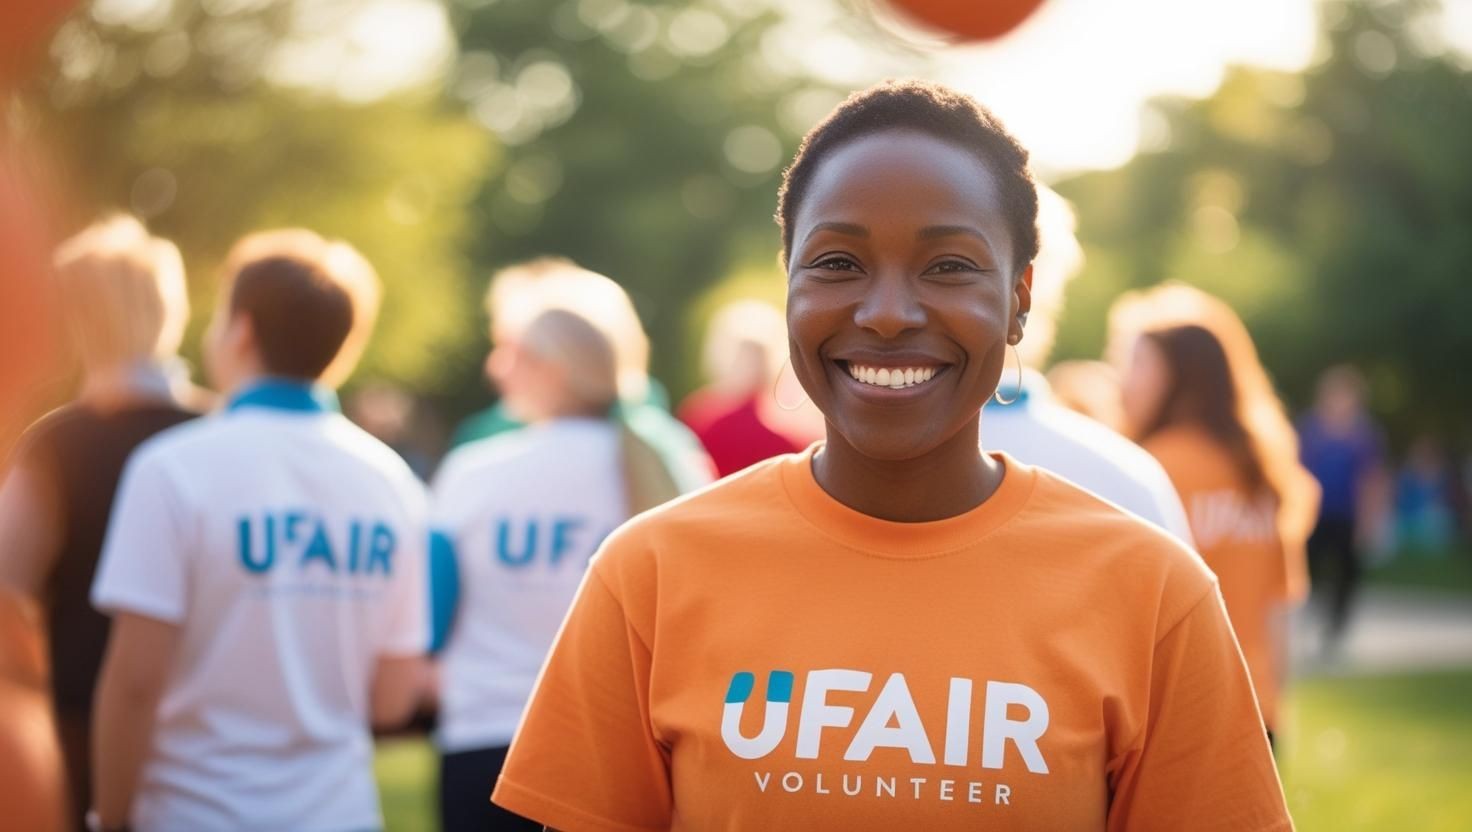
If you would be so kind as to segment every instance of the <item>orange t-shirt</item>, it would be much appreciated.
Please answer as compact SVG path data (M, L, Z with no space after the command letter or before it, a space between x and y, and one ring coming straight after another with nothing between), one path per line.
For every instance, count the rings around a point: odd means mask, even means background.
M1277 519L1277 503L1269 493L1253 493L1225 449L1203 432L1185 427L1164 430L1144 442L1144 447L1156 457L1174 484L1187 510L1193 538L1205 562L1217 576L1226 607L1256 689L1267 726L1275 726L1278 708L1280 647L1275 644L1274 621L1289 605L1307 596L1308 579L1303 541L1288 541Z
M492 798L500 805L566 832L658 830L1186 830L1285 830L1292 829L1250 684L1213 579L1199 559L1164 533L1054 476L1000 455L1006 474L994 496L969 513L934 523L893 523L854 512L826 494L811 475L812 449L765 463L623 526L596 556L538 684Z

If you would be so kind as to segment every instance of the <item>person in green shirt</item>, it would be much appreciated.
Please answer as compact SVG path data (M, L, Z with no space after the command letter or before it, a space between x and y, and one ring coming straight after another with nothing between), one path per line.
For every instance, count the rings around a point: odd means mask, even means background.
M661 384L648 375L649 341L628 294L614 281L563 258L541 258L505 268L493 278L484 300L490 318L492 350L487 359L487 375L494 377L494 363L506 359L507 351L496 349L513 343L525 326L541 312L553 307L567 309L597 322L604 331L613 333L619 368L620 402L609 416L622 421L640 438L654 449L682 494L699 488L715 480L715 466L695 435L669 412L668 396ZM452 448L525 426L499 402L462 420L452 435Z

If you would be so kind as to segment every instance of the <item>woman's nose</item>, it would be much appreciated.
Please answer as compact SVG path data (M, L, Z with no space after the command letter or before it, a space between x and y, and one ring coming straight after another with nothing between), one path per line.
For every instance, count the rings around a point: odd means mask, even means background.
M855 324L887 339L895 338L908 331L922 328L928 318L911 281L901 275L881 275L878 279L871 282L869 290L855 311Z

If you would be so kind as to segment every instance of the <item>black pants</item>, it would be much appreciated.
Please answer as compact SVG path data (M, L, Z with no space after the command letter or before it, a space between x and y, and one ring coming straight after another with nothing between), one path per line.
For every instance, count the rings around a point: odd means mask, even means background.
M1308 541L1310 564L1315 592L1327 606L1327 637L1329 645L1337 644L1348 624L1352 602L1361 579L1361 565L1355 546L1355 523L1352 518L1322 517Z
M509 750L505 747L442 754L440 760L439 795L441 832L503 832L542 832L543 825L512 813L490 802L490 795L504 765Z

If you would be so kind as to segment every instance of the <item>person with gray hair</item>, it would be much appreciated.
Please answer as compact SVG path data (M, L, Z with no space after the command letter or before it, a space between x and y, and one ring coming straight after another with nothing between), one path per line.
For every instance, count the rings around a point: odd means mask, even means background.
M1028 337L1016 347L1017 375L1005 370L999 394L982 410L988 444L1026 463L1048 469L1168 531L1187 544L1193 542L1183 505L1164 469L1146 451L1106 425L1082 415L1057 402L1040 370L1052 349L1057 320L1067 283L1081 270L1084 255L1075 235L1076 219L1067 201L1047 187L1038 187L1040 251L1033 267L1033 302L1028 324Z
M442 830L539 830L541 826L497 807L487 800L541 666L584 575L588 560L606 535L630 517L676 497L680 489L654 449L632 429L618 407L620 392L615 329L588 312L552 305L529 313L515 340L495 346L487 363L510 414L527 427L468 443L450 452L434 481L430 564L435 646L440 652L440 817Z
M77 399L45 416L26 432L5 468L0 497L0 586L39 602L45 612L51 668L51 694L69 785L73 826L81 827L90 791L89 756L93 691L109 632L109 619L89 606L88 595L117 485L126 459L143 440L195 416L200 398L177 354L189 313L183 262L175 244L152 235L133 217L117 216L97 222L61 245L53 259L56 288L82 369L82 386Z

